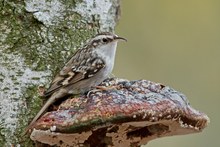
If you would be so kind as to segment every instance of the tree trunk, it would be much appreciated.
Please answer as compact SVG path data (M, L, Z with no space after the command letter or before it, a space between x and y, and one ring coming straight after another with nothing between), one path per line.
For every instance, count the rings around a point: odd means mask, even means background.
M119 16L120 9L119 4L119 0L108 0L104 1L100 0L83 0L79 1L69 0L65 1L57 0L50 1L44 0L19 0L13 1L5 0L1 0L0 11L0 89L0 146L18 146L19 144L22 146L32 146L32 142L27 137L21 136L24 129L40 108L43 101L38 97L37 88L40 85L48 86L52 78L58 69L60 69L76 49L81 46L83 42L98 32L107 31L113 31Z

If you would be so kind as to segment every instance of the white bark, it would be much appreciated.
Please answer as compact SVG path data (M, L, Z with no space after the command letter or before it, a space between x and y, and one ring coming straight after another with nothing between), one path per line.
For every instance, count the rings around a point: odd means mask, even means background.
M30 120L39 109L41 104L41 101L36 93L37 86L41 84L48 85L51 78L54 74L64 63L71 55L84 41L99 31L113 31L117 21L119 12L119 0L90 0L74 1L70 0L66 1L56 0L49 1L45 0L27 0L10 2L12 1L2 0L0 7L0 80L0 146L8 146L13 145L30 146L30 141L28 144L27 141L21 143L19 142L28 139L21 137L21 134Z

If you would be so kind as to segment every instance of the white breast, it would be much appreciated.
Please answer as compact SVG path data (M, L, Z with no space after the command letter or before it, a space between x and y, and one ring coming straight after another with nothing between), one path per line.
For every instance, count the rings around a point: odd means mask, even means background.
M114 66L115 56L117 45L117 41L113 41L113 42L107 44L100 47L101 48L96 49L96 52L100 58L101 57L105 62L106 66L104 73L107 77L112 71Z

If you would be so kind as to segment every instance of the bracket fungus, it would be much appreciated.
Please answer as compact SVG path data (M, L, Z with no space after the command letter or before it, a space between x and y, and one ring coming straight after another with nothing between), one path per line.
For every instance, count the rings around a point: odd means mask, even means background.
M70 98L61 103L56 111L47 112L32 126L31 139L38 142L52 146L70 146L101 147L110 146L114 147L123 146L128 146L137 147L146 144L151 140L161 137L176 135L180 135L200 132L207 126L209 119L207 115L192 108L184 95L167 86L149 81L145 80L130 81L116 78L112 78L106 80L100 84L105 90L93 89L86 95L75 96L74 98Z

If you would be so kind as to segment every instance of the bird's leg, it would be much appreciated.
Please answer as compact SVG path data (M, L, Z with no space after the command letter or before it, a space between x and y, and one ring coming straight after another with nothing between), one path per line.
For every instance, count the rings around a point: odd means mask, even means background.
M91 93L99 92L112 90L116 90L120 87L118 86L107 86L109 87L103 86L96 86L92 87L92 89L87 93L87 97L89 97Z
M115 90L119 87L117 86L107 86L109 87L103 86L95 86L96 90L101 91Z

